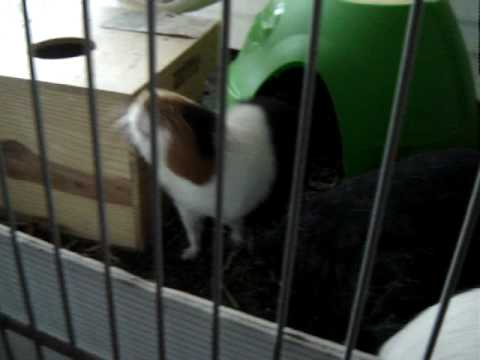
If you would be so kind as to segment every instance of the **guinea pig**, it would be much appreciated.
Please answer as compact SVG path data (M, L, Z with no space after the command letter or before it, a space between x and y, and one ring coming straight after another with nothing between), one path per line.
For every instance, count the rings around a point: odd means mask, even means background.
M457 240L480 160L480 153L472 150L446 150L420 154L398 161L395 167L390 195L388 199L377 255L358 342L358 348L375 354L383 342L399 330L420 311L435 303L438 299ZM344 341L364 249L368 225L378 178L378 171L373 171L345 180L331 191L307 193L304 197L299 227L298 244L288 326L340 343ZM255 237L261 239L255 243L255 252L275 270L279 278L282 255L281 243L285 240L286 218L268 226L254 226ZM459 290L479 286L478 258L480 243L477 231L472 241L458 286Z
M291 182L298 114L295 109L282 102L266 98L257 98L249 102L243 102L232 107L228 112L226 118L224 165L224 190L223 221L231 230L231 240L236 244L241 244L244 237L244 217L261 205L263 213L280 211L286 207ZM154 101L158 112L158 120L156 131L159 147L159 177L162 187L171 198L179 214L187 234L189 245L182 254L182 259L194 259L199 252L203 218L215 216L215 208L217 176L215 165L216 153L216 114L180 94L164 90L157 90ZM147 162L151 163L150 146L150 121L149 108L151 99L148 91L142 91L133 99L125 115L119 120L118 124L128 136L131 142Z
M480 360L480 287L456 295L452 297L433 353L432 360L450 359L463 360ZM404 327L382 345L378 355L381 360L421 360L424 356L434 322L438 314L439 303L427 308L419 314Z

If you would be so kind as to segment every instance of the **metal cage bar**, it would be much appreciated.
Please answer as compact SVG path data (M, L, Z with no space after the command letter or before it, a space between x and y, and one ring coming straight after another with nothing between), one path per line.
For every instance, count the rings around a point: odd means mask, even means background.
M97 114L93 58L90 50L86 54L86 69L88 81L88 101L92 143L94 156L95 179L97 198L97 208L100 227L100 236L104 254L105 277L106 297L107 302L113 359L120 359L114 300L110 266L111 266L108 231L106 218L105 199L102 177L102 167L100 153L100 142L98 128L98 118ZM89 9L89 0L82 0L83 28L85 39L88 44L91 43L90 16Z
M155 32L156 19L155 12L155 0L149 0L147 5L148 39L149 60L148 63L149 77L150 109L150 122L152 173L152 189L153 195L152 199L153 203L152 210L153 208L152 235L154 243L156 282L156 302L158 322L158 351L160 360L166 360L166 349L165 338L163 304L164 267L162 223L161 204L161 190L159 184L159 152L158 141L156 129L157 127L157 102L154 100L156 96L155 89L155 73L156 55Z
M216 190L215 229L214 236L212 283L213 310L212 333L212 345L211 356L212 360L218 360L220 355L220 322L219 313L222 300L223 282L223 213L224 167L225 133L225 128L227 105L227 81L228 75L227 70L229 59L230 19L231 9L231 4L230 0L223 0L222 5L222 24L221 41L219 51L219 77L218 81L219 97L218 102L219 110L219 114L216 125L216 179L217 177Z
M416 49L420 32L420 28L423 5L423 0L414 0L410 8L400 66L390 118L388 131L372 210L369 223L366 244L362 259L361 267L348 327L344 360L350 360L356 344L366 301L376 255L378 242L382 231L386 205L390 191L394 167L394 159L397 152L407 101L409 86L413 73Z
M26 0L22 0L22 10L25 27L25 33L30 75L31 96L33 108L34 121L41 167L41 172L44 190L48 220L48 227L49 235L54 244L54 258L61 299L63 312L68 338L73 347L76 343L67 289L65 282L65 275L60 253L60 249L62 245L56 218L51 180L48 165L47 145L45 135L43 115L40 104L40 98L32 48L32 40L30 22Z
M18 244L16 222L16 217L11 205L10 195L8 189L6 167L4 155L3 146L0 145L0 188L4 206L6 209L10 231L11 242L20 285L22 292L24 305L30 327L35 330L38 330L37 326L36 319L31 300L30 292L28 288L25 270L21 250ZM39 342L35 341L36 358L39 360L43 360L44 358L43 350Z
M287 230L283 253L281 285L278 301L277 312L277 330L273 354L273 359L278 360L281 358L284 329L287 320L295 262L297 244L298 242L298 228L301 212L301 204L306 165L314 97L315 89L315 81L319 36L322 0L315 0L312 7L312 14L310 28L310 36L306 70L304 73L301 103L300 107L298 131L297 131L293 177L288 214Z
M6 355L7 359L5 360L14 360L14 357L13 352L11 347L10 342L8 335L4 326L0 325L0 336L4 345L4 351Z
M450 299L455 291L466 255L469 246L473 235L480 212L480 168L479 168L468 205L460 233L446 278L439 302L439 308L425 352L424 359L428 360L432 357L437 339L439 335L444 318L448 309Z

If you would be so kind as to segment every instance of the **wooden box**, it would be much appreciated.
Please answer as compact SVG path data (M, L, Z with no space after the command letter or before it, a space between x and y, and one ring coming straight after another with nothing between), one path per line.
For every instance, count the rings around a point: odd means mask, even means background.
M112 0L91 1L92 39L95 44L94 57L99 128L110 240L112 244L123 247L142 249L145 236L144 220L148 217L144 210L149 191L144 185L140 171L141 161L113 126L114 121L123 113L131 96L148 82L148 60L147 33L139 31L122 31L102 26L105 22L126 11L118 6L112 6ZM99 234L87 91L86 61L84 55L61 59L35 59L48 151L50 173L54 190L55 208L59 225L68 233L85 238L99 240ZM41 177L30 90L30 79L20 1L8 2L0 5L0 32L4 49L8 49L0 59L0 139L6 152L8 180L13 206L17 213L37 218L46 218L45 198ZM196 38L156 35L157 59L156 67L159 86L176 91L193 98L200 97L207 74L215 67L218 27L212 20ZM81 0L50 0L31 2L30 15L34 44L56 38L83 37Z

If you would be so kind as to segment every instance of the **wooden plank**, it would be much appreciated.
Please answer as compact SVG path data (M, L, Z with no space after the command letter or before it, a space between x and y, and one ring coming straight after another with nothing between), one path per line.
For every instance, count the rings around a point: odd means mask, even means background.
M62 249L61 255L64 262L75 330L82 349L106 358L111 358L104 288L103 264ZM121 354L124 359L157 359L156 341L155 290L154 284L119 269L112 268ZM212 305L210 301L175 290L166 288L164 292L167 350L167 358L178 360L210 360L210 336ZM39 325L42 331L65 339L65 332L52 257L52 245L19 232L19 238L27 272L28 283ZM221 360L254 360L270 358L276 329L275 324L223 306L221 312ZM13 261L7 227L0 226L0 293L2 297L2 312L18 320L25 321L25 312L22 305L21 295ZM341 359L343 346L291 329L286 330L284 360L315 360ZM373 356L358 352L355 359L374 360ZM22 351L26 351L27 346L22 346Z
M4 150L6 161L6 168L10 178L38 184L42 184L40 157L21 143L13 140L7 140L0 143ZM96 187L94 176L84 173L72 167L66 167L50 161L48 165L53 188L59 191L75 195L94 200L97 200ZM104 178L105 190L105 201L109 203L127 206L131 206L131 190L130 183L124 178Z
M40 88L49 160L54 166L50 168L54 190L54 199L59 223L71 234L90 239L99 239L94 183L94 171L87 104L86 90L63 85L41 84ZM138 215L133 207L133 198L138 197L139 189L131 186L132 176L129 159L129 146L113 127L113 123L123 112L128 100L126 95L99 91L97 95L98 105L100 141L102 148L101 155L108 196L107 211L112 240L117 246L134 247L141 247L140 239L135 237ZM29 95L29 84L27 80L4 77L0 77L0 106L2 110L0 128L0 141L17 144L30 158L14 160L11 145L7 152L10 179L9 183L14 207L18 212L38 217L45 217L45 197L40 181L41 176L37 162L32 162L28 168L29 174L17 168L22 164L28 166L32 158L38 158L37 144Z
M70 166L74 164L78 171L93 173L93 165L86 89L46 83L41 83L39 88L45 124L46 137L49 153L53 160L64 166ZM33 117L30 96L29 80L18 79L10 77L0 77L0 104L2 111L1 135L2 139L18 139L33 152L37 148L36 135L33 129ZM97 96L100 140L102 145L102 154L105 165L104 170L106 176L128 176L128 162L118 160L127 157L128 147L113 126L115 120L122 115L128 104L128 95L122 94L98 91Z

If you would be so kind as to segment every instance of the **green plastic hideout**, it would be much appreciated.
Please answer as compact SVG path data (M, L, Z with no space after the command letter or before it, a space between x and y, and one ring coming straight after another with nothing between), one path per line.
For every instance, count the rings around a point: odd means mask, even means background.
M337 126L340 131L343 167L348 177L379 166L385 140L398 72L404 37L411 0L323 0L317 71L331 98L335 112ZM425 0L423 16L414 72L411 84L399 152L399 157L423 151L456 147L478 148L479 140L478 118L472 74L462 36L448 0ZM244 45L235 61L230 64L228 90L229 104L255 97L272 78L280 78L293 69L302 69L305 65L308 48L312 0L272 0L257 16ZM297 95L301 91L298 85L285 90ZM321 112L314 115L313 121L322 121Z

